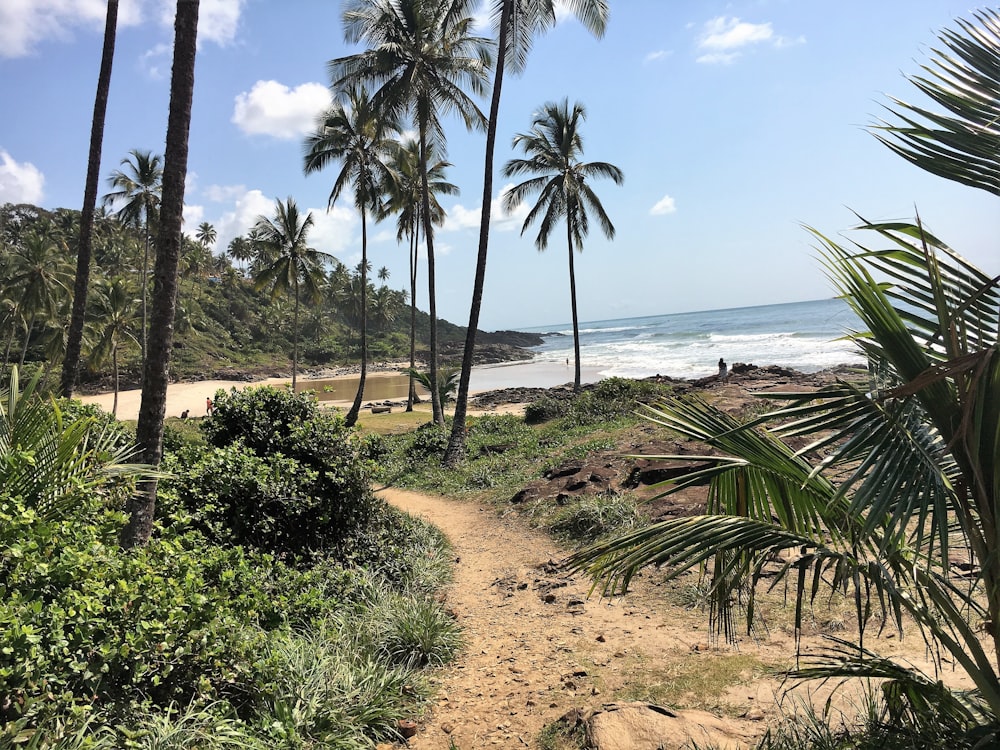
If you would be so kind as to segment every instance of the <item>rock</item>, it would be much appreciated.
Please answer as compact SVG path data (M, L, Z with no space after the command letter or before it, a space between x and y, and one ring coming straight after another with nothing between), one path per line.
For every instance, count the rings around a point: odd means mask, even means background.
M585 723L589 748L596 750L657 750L692 746L713 747L719 750L734 750L747 744L751 738L726 721L707 712L692 710L674 711L651 704L635 702L609 704L587 717Z

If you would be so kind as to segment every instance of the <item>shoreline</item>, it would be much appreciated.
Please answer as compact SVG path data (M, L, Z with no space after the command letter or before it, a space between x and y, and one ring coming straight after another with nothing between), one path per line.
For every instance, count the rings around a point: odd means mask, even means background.
M543 388L557 387L573 381L573 366L550 362L529 360L474 366L470 383L470 395L516 387ZM261 386L290 386L291 377L280 376L254 380L220 379L174 382L167 387L166 417L179 417L186 410L191 418L206 416L206 399L214 397L216 391ZM310 371L297 377L298 391L311 390L309 383L322 383L326 381L357 381L359 374L357 367L344 366ZM121 420L137 420L141 398L141 389L119 390L117 416ZM366 375L366 383L399 378L409 362L401 364L395 363L378 363ZM97 405L110 414L114 400L113 392L77 396L84 403ZM602 378L597 367L583 367L581 371L581 383L593 383ZM322 399L323 405L346 409L351 407L352 399ZM381 401L381 398L365 398L363 403Z

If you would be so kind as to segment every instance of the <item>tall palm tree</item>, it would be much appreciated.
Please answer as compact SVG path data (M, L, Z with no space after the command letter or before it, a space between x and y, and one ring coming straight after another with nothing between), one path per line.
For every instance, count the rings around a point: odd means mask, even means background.
M584 106L576 102L571 110L567 99L560 104L547 103L535 118L530 133L515 135L513 146L522 148L528 158L509 160L503 170L505 177L528 174L538 175L515 186L504 197L505 209L511 211L518 207L529 194L539 193L539 201L529 212L522 227L522 235L535 220L539 219L539 231L535 243L540 252L547 248L549 236L558 221L564 219L566 225L575 362L574 390L579 390L581 378L579 334L574 259L574 250L582 251L583 241L589 230L588 208L594 213L605 236L612 240L615 229L601 202L589 184L591 178L608 178L620 185L625 177L619 168L607 162L580 162L583 149L579 126L586 116Z
M130 341L138 345L138 340L132 330L135 300L131 290L123 277L116 277L106 284L101 290L96 302L97 340L90 354L90 366L95 369L102 367L111 358L114 395L112 410L112 414L117 414L119 387L119 354L123 345Z
M196 233L196 238L201 245L206 249L210 246L214 244L217 238L217 233L213 225L207 221L200 224Z
M367 337L367 276L369 263L367 249L367 222L369 213L378 217L382 196L382 187L390 177L386 161L397 142L392 139L399 129L398 123L376 111L365 88L358 86L339 93L342 101L335 103L319 118L316 129L305 141L304 170L307 175L339 161L341 168L328 198L328 209L332 208L345 189L352 187L354 204L361 214L362 238L362 259L360 265L361 314L360 321L361 363L358 390L345 420L348 426L354 426L359 415L367 373L368 348Z
M140 275L140 285L142 304L142 325L141 338L142 358L146 358L148 333L148 278L151 235L151 223L155 221L160 205L164 172L161 157L150 152L134 149L121 162L122 169L114 171L109 180L113 190L103 197L104 206L119 206L116 213L121 221L127 225L142 228L144 242L144 252Z
M60 393L67 398L72 397L77 383L84 328L92 252L94 217L99 183L105 119L109 94L116 37L117 19L119 0L108 0L102 57L95 99L83 205L81 215L72 311L67 337L60 384Z
M777 571L796 590L796 614L825 582L855 593L860 632L857 644L843 640L793 676L878 678L894 724L907 719L925 727L941 720L975 732L981 748L1000 739L1000 560L1000 325L1000 277L975 268L918 223L863 223L861 228L876 233L888 248L844 247L816 233L825 263L838 288L862 322L862 329L849 334L869 363L869 383L841 382L813 394L767 394L790 403L746 425L695 399L676 399L648 412L653 419L717 447L719 455L700 458L700 468L675 480L677 487L708 483L710 502L707 515L657 524L577 554L571 563L611 582L625 582L637 569L654 562L675 575L713 557L713 610L724 615L737 586L752 597L762 563L783 549L795 551L794 562ZM996 114L990 126L980 126L984 101L996 110L1000 78L1000 14L984 10L975 16L981 27L959 20L962 33L944 31L940 38L950 52L934 51L941 80L953 81L947 102L926 90L924 78L912 82L949 108L954 117L919 110L929 121L956 127L924 128L921 137L886 125L878 136L913 163L933 173L995 194L1000 161L995 144ZM902 629L904 613L917 626L933 654L946 653L971 679L974 689L953 694L934 678L875 654L863 645L863 626L874 613ZM971 561L969 576L959 584L950 573L950 555L957 546ZM780 439L786 437L806 446L796 452Z
M246 263L254 257L254 248L252 243L244 236L240 235L232 239L229 244L226 251L229 257L236 261L240 264L241 271L245 273Z
M454 466L465 454L466 416L476 337L478 328L485 282L493 190L494 153L504 73L507 69L516 74L523 71L535 36L554 25L556 20L554 0L491 0L491 21L497 37L497 55L487 129L478 254L470 311L451 435L444 459L446 464ZM603 36L608 18L608 7L605 0L568 0L563 4L597 37Z
M410 329L409 373L415 372L416 318L416 293L420 228L422 224L422 183L420 172L419 143L413 139L408 139L395 151L390 161L390 166L393 179L384 187L387 197L384 207L384 216L397 213L397 241L407 238L409 243ZM428 160L428 178L429 202L432 214L431 221L434 226L441 226L446 218L445 213L438 200L437 195L458 195L459 188L445 179L445 169L452 164L435 158L431 147ZM411 373L406 411L412 411L416 397L415 379Z
M186 0L177 4L174 28L174 45L165 156L162 178L162 198L154 276L153 305L143 365L142 393L136 435L145 463L158 468L162 455L163 430L178 282L178 269L182 239L184 193L187 168L189 133L194 86L199 0ZM146 544L151 534L156 501L157 482L155 478L143 483L129 501L129 519L121 534L121 542L126 548Z
M322 259L328 255L307 246L307 236L313 224L312 213L302 217L294 200L290 196L286 201L276 200L274 217L259 216L254 227L258 247L268 260L255 274L255 289L270 288L272 297L291 291L294 300L293 325L292 388L296 387L298 356L300 302L303 291L310 300L319 300L319 285L322 274Z
M427 249L430 328L430 378L436 384L438 347L435 284L435 260L428 179L429 147L433 144L443 156L446 148L441 115L458 114L469 129L485 127L485 118L462 86L479 95L485 92L485 83L492 60L490 41L473 35L472 0L352 0L343 14L346 40L350 43L368 45L364 52L330 61L328 65L334 87L340 89L359 84L377 86L372 95L372 107L385 116L400 119L407 115L418 133L423 229ZM444 416L436 387L432 392L433 420L444 426Z

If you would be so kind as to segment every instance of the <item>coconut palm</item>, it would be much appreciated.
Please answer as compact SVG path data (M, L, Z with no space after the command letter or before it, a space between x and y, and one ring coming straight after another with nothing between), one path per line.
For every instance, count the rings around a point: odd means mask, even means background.
M136 431L137 441L143 453L143 462L158 468L162 455L163 430L178 285L178 267L181 252L185 179L187 171L188 142L194 86L199 0L186 0L177 4L174 28L174 45L160 212L152 310L143 364L142 393ZM156 501L157 484L155 478L143 483L128 503L129 519L121 534L121 541L125 548L145 544L151 535Z
M132 330L135 300L132 292L123 277L116 277L106 284L100 291L95 307L97 330L97 340L90 354L90 366L94 369L100 368L110 359L112 367L113 387L114 392L112 414L117 414L119 387L119 354L123 345L131 341L138 345L138 340Z
M196 238L201 245L207 249L216 242L217 237L217 233L213 225L208 222L202 222L198 227L196 234Z
M127 225L141 228L144 241L144 250L139 282L142 302L142 323L141 340L142 356L145 360L147 350L148 308L148 277L151 234L151 222L155 221L161 200L163 173L163 163L161 157L150 152L134 149L120 162L124 169L115 170L109 180L113 190L103 197L104 206L118 206L116 213L120 220Z
M651 419L714 446L720 454L696 459L701 467L673 480L668 492L707 482L710 499L706 515L658 523L579 553L570 562L613 585L624 584L645 564L663 565L672 577L704 562L712 565L713 622L726 623L735 591L750 604L763 567L784 549L795 555L775 573L796 591L796 623L800 622L804 604L828 584L855 596L859 633L857 643L837 638L831 648L791 674L801 677L877 677L894 725L906 719L922 727L939 723L974 732L980 748L996 743L1000 730L1000 557L1000 329L1000 277L982 272L917 224L863 222L889 247L844 247L816 233L829 275L862 322L861 330L849 334L868 361L868 383L841 382L812 394L767 394L789 404L744 425L695 398L680 398L647 410ZM971 678L973 690L953 693L933 677L873 653L863 643L864 624L878 615L901 630L906 614L920 631L932 654L945 654ZM948 129L924 132L921 154L903 155L935 174L994 193L989 173L998 156L979 158L992 137L987 127L957 140ZM975 72L938 51L940 66L961 78L946 106L962 120L975 122L983 102L1000 90L1000 66L984 66ZM963 59L1000 58L995 13L980 13L981 31L959 22L967 38L945 31L941 41ZM952 556L968 558L970 574L960 581L951 572ZM963 149L971 157L963 167L955 158ZM781 438L791 438L804 447L794 451Z
M472 0L352 0L343 14L346 40L350 43L367 45L368 49L360 53L330 61L328 70L335 89L346 88L353 85L377 86L372 94L372 107L384 116L401 120L407 115L418 133L423 229L427 249L430 328L430 378L437 382L437 332L433 230L428 179L429 149L432 145L443 155L446 149L441 115L458 114L469 128L485 127L485 118L463 89L463 85L475 94L483 94L491 60L490 41L473 35ZM432 390L433 420L443 427L444 418L436 388Z
M345 419L347 426L354 426L360 410L367 372L368 347L367 340L367 276L369 264L367 249L367 220L370 213L377 216L382 199L382 187L389 178L389 170L385 162L396 143L392 138L399 129L398 124L377 112L373 107L367 91L362 87L355 87L341 93L342 102L337 102L319 117L316 130L307 139L305 145L304 170L308 175L338 161L342 165L328 199L328 208L332 209L336 201L346 188L353 187L353 200L361 215L362 237L362 259L360 265L361 314L360 319L361 366L357 393Z
M257 290L269 288L272 297L291 292L294 301L293 324L292 388L296 386L298 355L300 303L304 292L307 299L318 301L320 297L320 282L323 274L322 259L328 255L307 246L308 234L314 223L311 212L302 217L294 200L290 197L283 203L280 199L276 201L274 217L259 216L254 227L257 247L267 260L255 273L254 284Z
M72 397L77 383L85 320L92 254L94 218L99 183L105 119L109 94L117 27L118 0L108 0L102 56L95 99L83 205L81 214L72 310L67 336L61 376L60 391L64 397Z
M522 235L535 220L539 219L539 230L535 243L540 252L546 249L551 232L561 218L566 224L575 363L574 390L579 390L581 378L578 317L574 263L574 250L582 252L583 242L589 231L588 207L594 213L603 232L610 239L614 237L615 228L589 183L592 178L608 178L620 185L625 177L619 168L607 162L581 162L583 148L579 125L587 117L583 105L577 103L570 109L567 99L560 104L547 103L535 117L530 133L516 135L513 142L515 148L521 147L528 158L509 160L503 170L505 177L528 174L537 175L513 187L503 198L506 211L514 211L530 194L539 193L538 203L530 210L522 226Z
M516 74L523 71L535 36L554 25L556 20L554 0L494 0L490 3L492 24L497 37L497 53L486 139L484 176L477 261L470 311L452 430L444 461L450 465L456 464L465 453L466 415L475 345L485 281L493 191L494 154L500 101L505 70ZM597 38L603 36L608 16L608 7L605 0L567 0L564 4Z
M1000 97L997 86L1000 77L1000 10L984 8L974 13L971 21L958 19L958 30L945 30L939 35L944 49L937 51L931 65L925 66L926 76L915 76L910 79L922 92L948 112L940 113L893 98L888 111L904 123L899 126L884 122L875 129L876 136L894 151L921 168L938 175L1000 196Z
M422 203L422 183L420 175L419 145L416 140L408 139L393 154L390 165L393 178L384 188L386 195L383 218L392 214L397 214L397 240L409 239L410 322L410 361L409 370L415 370L416 320L416 288L418 272L418 258ZM437 195L458 195L459 188L445 179L445 170L452 164L434 158L433 148L429 148L428 162L428 191L433 225L440 226L444 223L445 213L438 200ZM412 411L416 396L415 381L411 374L408 392L407 411Z

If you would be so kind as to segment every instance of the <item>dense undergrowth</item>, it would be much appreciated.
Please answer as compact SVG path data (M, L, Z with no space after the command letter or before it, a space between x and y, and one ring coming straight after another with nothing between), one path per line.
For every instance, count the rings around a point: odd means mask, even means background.
M419 712L430 691L420 670L447 661L460 646L457 626L431 595L448 577L444 540L436 530L385 505L368 490L371 465L340 418L321 412L309 398L262 388L224 397L201 437L174 431L160 486L156 533L147 547L124 552L116 540L125 519L121 509L135 479L108 469L112 448L131 443L127 429L93 410L39 400L29 389L4 401L0 469L0 747L199 747L361 748L397 738L397 721ZM71 481L39 487L21 479L62 461L51 476L72 474ZM90 436L71 451L48 450L68 434Z

